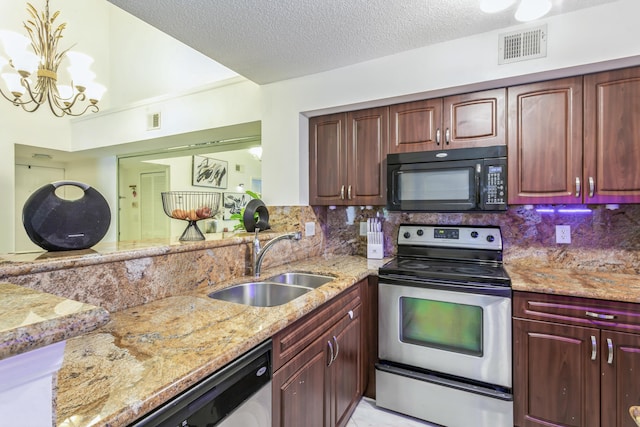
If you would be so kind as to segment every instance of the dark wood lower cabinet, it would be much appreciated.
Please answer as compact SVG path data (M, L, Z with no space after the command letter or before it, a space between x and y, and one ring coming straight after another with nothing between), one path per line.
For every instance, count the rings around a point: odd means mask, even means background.
M629 303L520 292L514 292L514 312L513 329L514 351L514 425L520 427L637 427L629 414L629 407L640 404L640 324L640 304Z
M353 288L274 336L274 371L272 389L273 427L294 427L305 426L330 427L346 425L362 395L364 366L363 365L363 343L361 290L366 284L366 280L357 284Z
M629 414L629 406L640 405L640 335L607 331L603 331L601 335L600 346L602 356L601 397L601 426L626 427L636 427Z
M513 333L515 353L514 362L514 404L515 424L520 427L546 426L556 426L595 427L599 426L599 398L600 394L599 377L599 361L588 357L591 351L591 337L599 334L598 330L594 329L534 321L515 319Z

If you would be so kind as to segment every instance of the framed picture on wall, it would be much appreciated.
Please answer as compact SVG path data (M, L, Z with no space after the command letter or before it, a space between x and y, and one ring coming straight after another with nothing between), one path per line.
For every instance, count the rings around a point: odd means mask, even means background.
M211 158L210 157L194 155L193 157L192 180L192 185L197 186L226 189L228 180L228 162Z
M224 192L223 195L223 219L226 220L230 219L231 215L236 214L240 214L242 210L248 203L252 198L252 197L245 193L229 192Z

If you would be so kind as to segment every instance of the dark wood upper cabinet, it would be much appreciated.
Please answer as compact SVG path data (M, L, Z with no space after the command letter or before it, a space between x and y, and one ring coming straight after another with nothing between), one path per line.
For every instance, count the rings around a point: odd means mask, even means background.
M388 106L311 118L309 122L309 141L310 205L386 205L386 158L388 142Z
M510 204L556 203L581 203L582 171L582 77L576 77L517 86L508 88L508 177L509 193L508 200Z
M389 153L396 153L500 145L506 144L505 117L505 88L490 90L421 101L392 105L390 109L390 124Z
M323 205L342 204L344 197L344 184L347 180L347 144L346 139L347 119L346 114L342 113L311 118L309 122L309 141L310 205Z
M584 76L585 110L584 159L585 203L640 203L640 174L637 169L640 164L640 67L625 69L588 75Z
M390 122L389 149L390 153L412 152L442 149L442 142L441 133L443 100L439 98L393 105L390 106L389 117Z
M640 68L636 67L508 88L509 204L523 204L640 203L640 176L637 172L637 166L640 162Z
M446 148L461 148L502 145L506 145L506 118L505 107L506 89L502 88L447 97L444 98L444 142Z

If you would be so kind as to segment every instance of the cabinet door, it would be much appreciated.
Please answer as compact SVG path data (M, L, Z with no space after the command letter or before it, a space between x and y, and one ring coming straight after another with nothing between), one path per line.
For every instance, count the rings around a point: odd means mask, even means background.
M316 117L309 119L309 165L310 205L335 205L344 204L347 178L346 171L347 162L346 121L346 114L334 114L325 116Z
M582 176L582 76L513 87L508 88L508 180L509 192L508 203L513 204L546 203L582 203Z
M444 148L457 148L506 145L506 121L505 106L506 90L503 88L452 96L444 98L443 123L443 142Z
M388 107L381 107L348 113L347 121L349 125L349 130L347 134L347 145L349 149L347 167L347 187L346 194L347 204L382 205L386 204L386 163L388 128Z
M324 427L329 426L330 416L328 403L325 394L329 387L327 374L328 356L324 335L290 361L273 375L272 415L273 419L272 426L277 427L297 427L301 426Z
M389 111L389 153L415 152L442 149L441 127L442 123L442 98L391 105Z
M337 355L331 366L332 396L332 425L345 426L358 403L362 393L361 387L362 383L362 363L360 306L353 313L354 318L349 320L348 324L332 338L336 344Z
M631 68L585 76L585 149L584 176L586 181L585 192L585 203L640 203L640 175L637 170L640 163L640 68Z
M614 427L637 427L629 414L629 406L640 405L640 335L616 332L602 331L602 337L600 346L601 350L602 383L601 394L601 426Z
M598 427L600 423L600 356L595 347L600 333L598 329L564 325L518 319L514 319L513 325L514 353L514 424L519 427L548 426L579 427Z

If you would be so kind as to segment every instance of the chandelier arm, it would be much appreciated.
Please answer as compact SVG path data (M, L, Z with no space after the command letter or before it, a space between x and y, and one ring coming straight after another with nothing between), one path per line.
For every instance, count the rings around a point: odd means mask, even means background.
M23 101L18 98L12 98L7 96L1 88L0 90L0 94L6 99L14 105L14 106L23 108L23 110L29 112L33 112L37 110L40 106L41 105L36 102L30 101ZM33 108L29 108L30 105L33 105Z
M32 110L26 110L29 111L35 111L40 105L44 103L45 98L44 91L36 92L36 95L40 95L38 100L34 95L34 92L30 84L29 80L25 78L21 78L21 85L26 89L26 93L29 95L30 99L29 101L19 101L22 106L30 104L32 102L38 105L38 107L36 107ZM36 91L39 85L41 85L41 80L39 77L36 86Z

